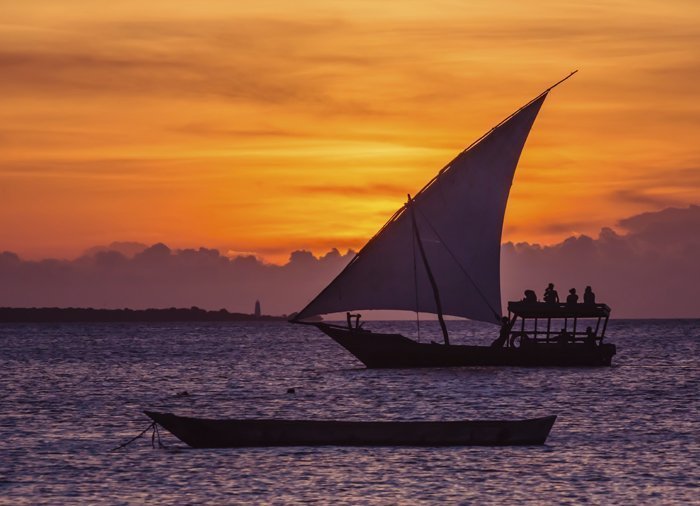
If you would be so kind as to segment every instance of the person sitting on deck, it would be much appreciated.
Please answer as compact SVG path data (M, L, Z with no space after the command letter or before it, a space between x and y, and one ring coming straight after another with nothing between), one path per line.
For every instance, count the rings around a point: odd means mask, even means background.
M591 286L586 286L583 297L583 303L587 305L595 305L595 294L592 290Z
M529 289L524 291L524 297L521 302L530 303L537 303L537 298L536 293L532 290Z
M578 302L578 296L576 293L576 289L572 287L569 291L569 295L567 296L566 303L568 305L576 305Z
M552 304L559 304L559 299L557 291L554 288L554 283L549 283L544 293L544 302Z
M586 337L585 342L588 346L593 347L597 346L596 345L596 337L595 333L589 325L586 329Z
M557 336L555 340L559 343L558 344L563 346L568 344L572 339L572 336L567 332L565 328L563 328Z
M498 338L492 342L491 347L500 348L504 346L507 341L514 321L511 323L507 316L503 316L501 320L502 324L499 334Z

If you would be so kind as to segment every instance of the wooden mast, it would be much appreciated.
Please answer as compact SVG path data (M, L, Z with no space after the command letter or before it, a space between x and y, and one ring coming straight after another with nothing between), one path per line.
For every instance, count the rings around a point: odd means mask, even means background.
M415 216L415 212L413 206L413 201L409 193L407 205L410 211L416 241L417 241L419 249L432 289L436 304L438 318L444 338L445 345L449 345L449 338L447 328L444 320L439 291L428 262L426 254L424 250L420 235Z

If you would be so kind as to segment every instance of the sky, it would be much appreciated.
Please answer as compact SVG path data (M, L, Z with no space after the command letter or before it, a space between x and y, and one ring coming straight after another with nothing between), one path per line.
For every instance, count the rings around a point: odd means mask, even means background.
M199 307L249 312L258 297L268 315L297 311L331 280L388 218L462 149L556 81L579 69L574 77L550 93L531 132L517 170L506 213L501 257L503 302L519 298L525 287L540 292L544 282L555 282L561 291L591 284L621 317L698 317L700 274L697 267L700 193L700 2L683 0L541 1L261 1L253 3L218 1L97 2L70 0L0 1L0 306Z
M697 142L700 118L700 3L694 0L577 2L563 1L300 1L99 2L62 0L0 1L0 248L26 259L77 258L89 247L123 241L181 249L215 248L225 256L252 254L265 263L286 264L292 251L305 250L321 257L333 248L357 250L405 200L406 193L415 193L454 155L509 114L574 69L580 72L548 96L523 153L508 205L503 241L553 246L582 233L594 238L605 226L625 235L622 220L640 214L699 203L700 153Z

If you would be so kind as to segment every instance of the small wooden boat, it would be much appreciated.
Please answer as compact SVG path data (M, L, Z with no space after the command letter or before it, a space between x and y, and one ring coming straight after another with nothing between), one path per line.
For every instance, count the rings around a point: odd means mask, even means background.
M484 446L543 445L557 417L555 416L523 420L433 421L396 421L374 422L340 421L290 420L266 419L262 420L220 419L206 419L178 416L173 414L144 411L153 421L193 448L212 448L282 446L465 446L473 445Z

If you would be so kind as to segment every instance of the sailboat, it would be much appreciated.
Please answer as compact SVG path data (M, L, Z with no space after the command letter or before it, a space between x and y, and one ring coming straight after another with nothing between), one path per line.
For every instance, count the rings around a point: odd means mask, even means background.
M332 282L292 318L290 322L314 325L370 368L503 365L522 366L583 366L610 365L616 347L602 341L611 309L605 304L567 306L563 304L545 305L539 302L509 303L509 316L503 317L501 309L500 274L500 247L505 210L516 167L533 123L550 91L574 75L574 71L527 103L465 149L446 165L414 196L408 195L407 201L367 243ZM402 310L437 314L444 343L422 343L402 335L372 332L359 325L359 316L349 312L360 310ZM506 333L502 346L451 345L445 315L502 325ZM347 311L347 326L318 321L317 316ZM590 325L583 333L576 323L580 321L597 321L595 334ZM563 327L559 335L555 333L562 323Z

